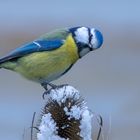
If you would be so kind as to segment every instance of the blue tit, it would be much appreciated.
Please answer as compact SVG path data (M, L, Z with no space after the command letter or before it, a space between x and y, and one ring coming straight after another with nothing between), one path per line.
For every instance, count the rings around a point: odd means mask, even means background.
M54 31L46 34L33 41L18 48L17 48L13 51L0 59L0 68L3 68L14 71L21 74L22 75L28 79L34 81L41 83L42 85L45 83L49 83L54 80L60 77L70 70L70 69L73 65L78 60L91 51L95 50L101 47L101 46L103 42L103 37L100 31L97 30L97 29L85 27L75 27L71 28L66 28Z

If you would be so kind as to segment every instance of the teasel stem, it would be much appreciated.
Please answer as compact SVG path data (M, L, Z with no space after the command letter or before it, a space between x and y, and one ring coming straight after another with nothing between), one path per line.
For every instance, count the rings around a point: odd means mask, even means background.
M33 115L31 126L31 140L33 140L33 133L34 123L36 112L34 112Z
M97 140L99 140L101 135L103 124L103 120L101 116L99 115L98 114L99 118L99 121L98 119L99 124L100 128L99 126L99 131L97 136Z

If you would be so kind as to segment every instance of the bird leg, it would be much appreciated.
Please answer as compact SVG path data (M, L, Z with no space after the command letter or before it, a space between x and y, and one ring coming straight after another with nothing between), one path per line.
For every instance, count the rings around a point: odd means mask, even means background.
M51 89L55 89L59 87L58 86L48 82L44 82L42 83L41 84L41 85L46 91L43 93L42 98L45 99L45 95L49 94L51 90ZM51 88L49 90L48 88L48 84Z
M42 82L44 83L41 83L41 85L47 92L48 90L48 85L53 89L57 88L57 86L51 83L46 82Z
M42 98L45 99L44 96L48 94L49 94L52 89L56 89L61 88L65 86L68 86L68 84L59 85L55 85L51 83L46 82L42 82L44 83L41 83L41 85L46 91L43 93ZM49 90L48 88L48 84L51 88Z

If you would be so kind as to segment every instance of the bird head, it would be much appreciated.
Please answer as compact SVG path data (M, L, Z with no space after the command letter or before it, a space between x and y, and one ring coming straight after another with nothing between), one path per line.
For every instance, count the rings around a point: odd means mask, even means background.
M81 57L88 53L89 52L97 49L100 48L103 42L103 37L100 31L97 30L97 29L85 27L73 27L75 28L70 28L69 30L73 37L77 45L78 49L79 57Z

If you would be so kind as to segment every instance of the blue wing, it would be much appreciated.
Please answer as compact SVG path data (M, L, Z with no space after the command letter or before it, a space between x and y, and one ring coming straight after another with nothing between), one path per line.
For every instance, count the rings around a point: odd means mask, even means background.
M20 47L11 52L10 54L0 59L0 63L1 63L14 59L18 58L31 53L45 51L51 51L56 49L60 47L61 47L61 44L62 46L64 42L62 40L58 40L54 39L56 40L39 40L33 41L33 42L26 45Z

